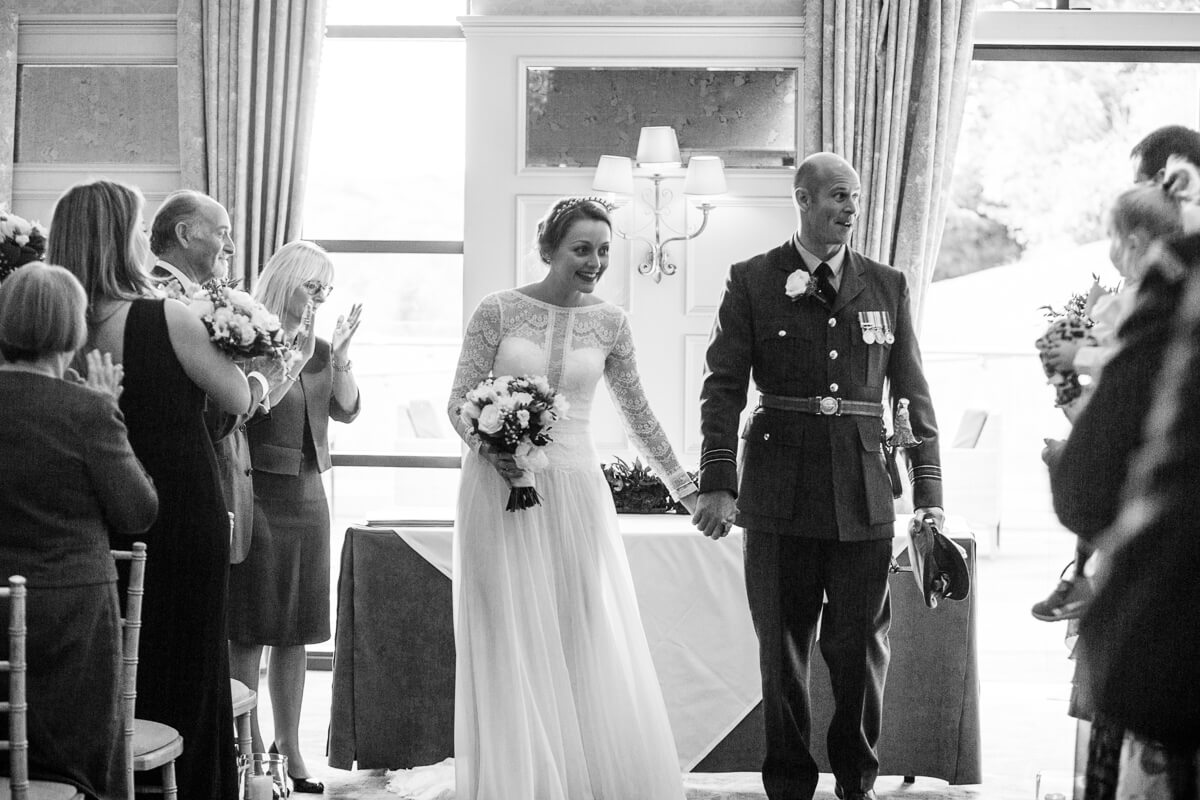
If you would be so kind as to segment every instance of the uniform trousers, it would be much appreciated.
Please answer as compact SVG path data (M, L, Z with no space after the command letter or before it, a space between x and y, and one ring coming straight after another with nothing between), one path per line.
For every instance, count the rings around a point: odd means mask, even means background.
M888 638L891 616L888 583L891 543L888 539L853 542L809 538L750 530L744 538L745 576L750 609L758 640L765 721L766 752L762 772L768 800L812 800L820 772L810 751L811 717L808 685L812 647L820 626L820 650L829 669L835 709L828 733L829 760L837 781L849 792L870 790L878 773L877 744L881 728L883 690L890 653Z

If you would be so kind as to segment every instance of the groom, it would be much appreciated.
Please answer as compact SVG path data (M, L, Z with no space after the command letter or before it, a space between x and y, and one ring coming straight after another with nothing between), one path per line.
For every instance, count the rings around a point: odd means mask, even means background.
M731 267L708 347L701 403L703 441L696 526L708 536L719 539L736 523L746 529L744 556L748 599L758 640L766 731L763 781L769 800L812 800L819 770L810 750L809 667L819 623L820 649L830 673L835 709L827 737L838 797L874 800L883 690L889 656L890 607L888 581L894 518L893 492L881 444L884 384L889 382L892 406L907 397L913 432L921 443L907 450L917 519L929 513L942 523L941 475L935 418L911 320L905 275L849 249L848 243L859 212L860 185L857 173L842 157L819 152L802 161L794 177L793 194L800 231L781 246ZM738 478L739 421L751 374L762 397L742 433L741 482Z

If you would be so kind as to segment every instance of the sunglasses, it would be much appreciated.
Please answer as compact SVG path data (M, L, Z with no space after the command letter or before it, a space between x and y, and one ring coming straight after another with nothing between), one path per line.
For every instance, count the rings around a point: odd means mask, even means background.
M315 279L311 279L303 282L303 287L310 297L317 298L317 297L326 298L331 294L334 288L332 284L327 284Z

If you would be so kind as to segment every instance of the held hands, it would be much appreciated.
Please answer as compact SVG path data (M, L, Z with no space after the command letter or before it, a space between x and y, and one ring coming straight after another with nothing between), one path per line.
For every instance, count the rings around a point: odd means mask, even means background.
M362 307L361 303L355 303L352 307L348 317L344 315L339 316L333 334L331 343L332 355L335 361L343 364L349 360L348 351L351 340L360 326Z
M725 490L717 490L690 495L696 500L692 520L698 530L706 536L715 540L722 538L730 532L736 512L736 501L732 492ZM685 507L687 498L684 497Z
M88 387L110 395L115 403L123 392L123 366L119 364L114 364L109 353L101 353L98 348L86 353L87 377L84 382Z
M1041 453L1041 457L1044 463L1048 466L1053 466L1060 456L1062 451L1066 444L1065 440L1048 438L1044 438L1044 447Z

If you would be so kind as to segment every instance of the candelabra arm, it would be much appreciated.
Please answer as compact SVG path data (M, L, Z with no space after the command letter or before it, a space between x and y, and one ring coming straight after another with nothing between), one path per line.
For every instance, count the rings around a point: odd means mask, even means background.
M700 205L703 215L701 224L694 232L687 234L669 238L661 242L660 248L664 247L668 244L679 241L687 241L695 238L702 234L706 227L709 219L709 213L716 206L706 203Z

